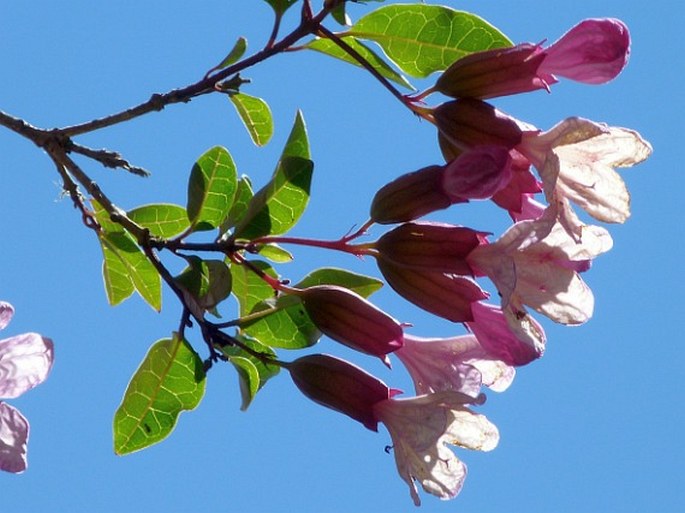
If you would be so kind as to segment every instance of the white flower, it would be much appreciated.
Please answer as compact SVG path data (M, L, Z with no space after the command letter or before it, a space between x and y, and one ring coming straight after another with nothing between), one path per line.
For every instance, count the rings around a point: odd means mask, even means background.
M470 403L483 403L484 397L475 398L456 392L448 391L403 399L389 399L378 402L373 408L377 418L385 424L392 438L398 473L409 486L413 501L418 506L420 502L415 482L419 482L425 491L444 500L455 497L461 489L466 475L466 467L445 444L449 444L475 450L488 451L495 448L499 440L498 429L482 415L475 413L465 406Z

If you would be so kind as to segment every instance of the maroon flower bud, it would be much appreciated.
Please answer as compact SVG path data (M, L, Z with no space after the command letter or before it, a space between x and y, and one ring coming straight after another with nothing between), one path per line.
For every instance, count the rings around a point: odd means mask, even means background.
M471 251L485 240L485 233L476 231L469 228L446 224L427 222L414 222L403 224L384 234L375 244L375 248L384 259L400 266L463 275L473 275L473 271L467 262L466 258Z
M393 394L390 388L381 381L358 367L346 361L327 355L316 354L302 357L287 365L290 374L293 381L303 394L317 403L342 413L360 422L370 430L377 431L378 421L373 410L373 406L380 401L389 399Z
M540 66L547 55L539 45L526 43L511 47L472 53L454 62L438 79L434 89L452 98L479 98L483 99L527 92L549 87L557 81L551 73L543 73L539 71Z
M387 355L403 345L403 331L399 322L357 294L346 288L330 285L320 285L303 289L300 296L307 312L312 321L322 333L339 342L358 351L380 357L388 365Z
M371 204L371 219L375 222L381 224L390 224L408 221L415 219L434 211L449 207L453 202L442 190L442 180L443 166L430 166L419 170L403 175L382 187L376 194Z
M449 143L459 149L464 150L478 146L487 145L503 146L507 149L512 149L522 142L522 131L515 119L499 111L488 103L472 99L461 99L445 103L435 108L433 114L438 130Z
M472 280L463 276L434 271L428 271L400 266L389 260L379 257L377 261L378 267L390 286L400 295L412 303L429 312L454 322L465 322L473 320L473 314L471 310L472 303L487 298L488 294L484 291Z

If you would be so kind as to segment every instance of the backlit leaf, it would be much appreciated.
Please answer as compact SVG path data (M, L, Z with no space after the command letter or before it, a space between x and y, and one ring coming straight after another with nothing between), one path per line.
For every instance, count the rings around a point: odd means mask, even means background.
M334 268L320 268L310 273L294 286L297 288L305 288L320 285L336 285L347 288L366 298L378 290L383 286L383 281L376 278L355 273L344 269Z
M360 38L374 41L382 47L387 56L409 75L423 78L434 72L444 70L456 60L470 53L494 48L511 46L511 42L505 35L478 16L443 6L424 4L395 4L382 7L366 15L353 25L347 34Z
M113 425L115 453L120 455L130 453L150 446L166 438L175 427L179 415L182 411L194 409L200 402L205 392L205 377L202 361L186 341L174 336L173 338L160 340L152 346L128 385L121 404L115 413Z
M267 299L275 297L273 288L245 265L232 264L230 268L232 276L232 293L236 298L240 307L239 312L241 317L248 315L258 303ZM272 277L277 279L277 273L269 264L263 261L253 260L249 262L251 266Z
M237 171L231 156L225 148L217 146L204 153L193 166L188 185L188 197L187 212L191 224L195 230L210 230L218 227L226 217L233 203L237 186Z
M254 398L256 394L266 383L271 378L278 374L280 368L276 365L270 365L243 350L237 346L225 346L222 351L237 368L239 375L242 400L241 410L246 410ZM277 355L268 347L253 338L242 335L236 335L236 339L253 350L273 358Z
M222 69L238 61L244 54L247 48L247 41L243 36L239 37L234 46L231 50L222 61L222 62L213 69L218 70Z
M171 204L151 204L139 207L132 210L127 213L129 218L141 226L150 230L150 234L164 238L170 238L181 233L188 228L190 224L186 210L182 206Z
M265 0L274 10L277 15L281 15L287 11L291 6L295 4L298 0Z
M350 36L344 38L344 42L359 53L370 65L384 77L397 83L409 89L414 89L412 85L400 74L395 71L386 61L370 48L354 37ZM332 41L324 38L312 40L306 47L339 59L345 62L360 66L361 64Z
M255 145L259 146L263 146L267 144L273 135L274 126L271 112L266 102L260 98L255 97L242 93L236 93L229 96Z
M189 266L176 278L176 282L191 295L196 305L202 310L212 310L231 294L232 280L231 273L226 263L220 260L204 260L196 256L188 257ZM200 317L202 312L194 312Z
M313 167L313 163L309 158L309 145L302 114L298 112L296 119L276 169L270 181L253 196L245 216L236 227L235 232L237 238L252 239L266 235L272 235L285 233L296 224L308 204Z
M105 257L105 265L108 266L105 279L116 276L115 281L110 281L110 286L118 287L121 291L114 296L120 298L124 292L128 290L120 276L124 269L131 282L144 300L157 311L161 310L162 297L161 292L161 278L156 269L139 247L131 235L123 232L101 232L99 235ZM118 259L118 263L113 262Z

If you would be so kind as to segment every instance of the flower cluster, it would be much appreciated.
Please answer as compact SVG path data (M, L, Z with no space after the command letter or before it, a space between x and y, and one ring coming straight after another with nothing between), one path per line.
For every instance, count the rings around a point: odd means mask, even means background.
M53 364L53 344L51 340L34 333L27 333L0 340L0 398L10 399L15 398L41 383L47 378ZM15 408L0 400L0 470L16 473L23 472L27 466L27 445L29 434L29 424L25 417ZM0 301L0 330L6 327L15 313L11 304Z
M380 421L389 431L399 474L408 483L415 504L420 504L416 482L427 492L443 499L453 498L463 486L467 468L446 445L485 451L493 449L500 438L496 427L472 408L483 403L482 385L501 392L511 384L516 368L542 357L546 347L546 334L529 309L561 325L584 324L593 315L594 295L582 278L596 257L612 248L612 238L605 228L584 223L574 211L574 205L601 222L623 223L630 215L628 191L616 168L635 165L649 156L652 147L634 131L578 118L568 118L544 132L499 110L484 99L548 88L562 77L590 84L600 84L615 78L627 63L630 39L626 26L616 19L589 19L577 25L551 46L527 44L472 54L456 62L441 75L433 89L453 98L429 111L425 117L435 123L446 164L429 166L399 177L378 190L370 209L372 222L394 227L358 252L373 256L386 282L402 297L426 311L453 322L463 324L468 333L446 338L420 338L406 332L407 327L350 290L324 284L299 291L306 312L322 333L354 349L379 357L389 365L389 355L395 355L411 375L417 396L397 399L398 391L352 364L328 355L308 355L286 366L298 388L312 400L345 414L375 431ZM492 242L487 231L418 219L455 204L488 199L508 212L514 224ZM499 294L499 305L488 302L489 295L478 283L487 277Z

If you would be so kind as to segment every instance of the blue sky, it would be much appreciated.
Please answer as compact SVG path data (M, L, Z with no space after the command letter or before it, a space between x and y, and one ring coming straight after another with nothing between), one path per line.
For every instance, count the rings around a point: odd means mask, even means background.
M544 358L520 370L511 388L503 394L491 393L481 410L500 428L501 443L493 453L457 452L470 469L464 490L456 500L444 503L424 494L423 511L629 512L685 510L681 462L685 456L680 426L684 416L681 378L684 275L678 241L683 237L680 120L684 109L677 89L683 80L681 31L682 9L676 5L580 0L572 3L482 0L444 3L485 17L516 42L553 40L584 17L620 17L630 27L634 43L629 66L615 82L599 87L559 83L551 95L541 92L495 102L499 107L544 129L573 114L639 130L655 147L648 162L622 172L632 194L632 217L626 225L610 227L615 249L599 258L585 277L597 299L594 319L579 328L562 328L546 322L548 349ZM150 345L176 328L180 309L167 292L163 312L157 315L137 297L110 309L102 287L100 246L61 193L52 163L36 147L4 129L0 131L0 228L4 239L0 262L0 298L13 303L18 313L6 333L38 331L55 339L56 364L47 383L12 402L30 419L29 471L22 475L0 474L3 511L203 511L398 512L414 510L405 485L397 476L393 457L382 450L390 442L386 431L373 434L347 418L307 401L283 374L267 385L246 413L242 413L234 369L222 365L210 372L206 397L198 409L183 415L175 432L163 443L123 458L113 455L110 422L128 381ZM86 164L88 171L124 209L155 201L185 203L187 175L195 158L217 143L229 149L240 171L260 185L269 177L298 107L304 112L316 165L310 207L292 234L333 239L365 220L374 191L395 176L440 161L433 127L415 118L366 74L318 55L299 52L278 57L244 74L253 81L244 91L267 99L277 120L274 140L264 149L254 148L227 99L211 95L78 139L85 145L114 149L154 174L145 180ZM102 2L38 0L0 3L0 109L46 128L89 120L143 102L150 94L193 83L221 58L239 35L246 36L253 51L263 45L271 26L267 3L252 0L206 1L192 6L182 1ZM384 290L374 301L423 335L452 335L462 329L433 319ZM452 207L442 220L498 233L508 225L505 215L488 204ZM296 280L318 265L337 265L374 274L373 262L297 249L296 261L281 271ZM398 388L412 389L400 366L388 373L379 364L322 339L316 350L352 359ZM354 19L376 5L350 9ZM203 350L196 333L190 339Z

